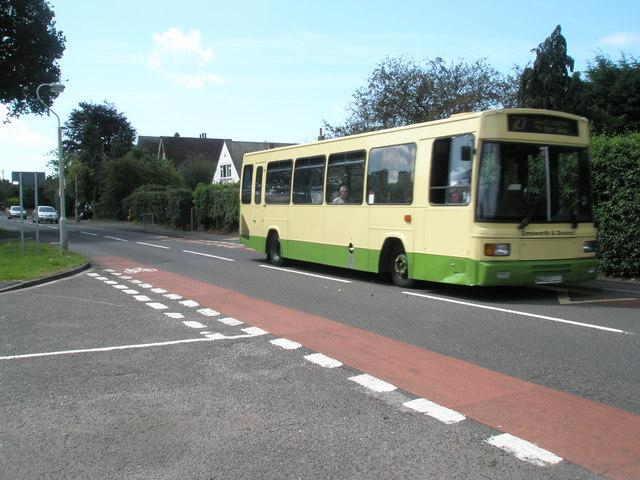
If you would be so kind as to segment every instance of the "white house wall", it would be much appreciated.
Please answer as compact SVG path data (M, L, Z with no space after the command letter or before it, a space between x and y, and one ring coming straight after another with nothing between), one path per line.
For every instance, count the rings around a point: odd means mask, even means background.
M238 173L236 170L227 146L226 141L223 145L213 178L212 183L231 182L239 182L240 178ZM231 176L226 178L221 178L221 172L223 166L230 166Z

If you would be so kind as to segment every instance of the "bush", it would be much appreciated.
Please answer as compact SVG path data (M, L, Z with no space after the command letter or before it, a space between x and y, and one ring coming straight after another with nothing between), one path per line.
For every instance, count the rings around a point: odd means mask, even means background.
M193 199L191 191L182 189L166 190L162 191L146 191L144 189L127 197L123 202L125 211L128 212L128 220L133 221L141 219L143 214L153 213L154 223L168 226L176 228L185 228L190 222L190 213L193 203Z
M194 193L194 202L196 209L196 217L198 222L206 229L212 229L222 231L230 231L237 230L238 226L239 212L239 183L230 184L225 183L223 184L199 184Z
M613 137L596 136L592 138L591 145L595 220L598 228L598 253L601 271L604 275L631 278L640 278L640 132Z

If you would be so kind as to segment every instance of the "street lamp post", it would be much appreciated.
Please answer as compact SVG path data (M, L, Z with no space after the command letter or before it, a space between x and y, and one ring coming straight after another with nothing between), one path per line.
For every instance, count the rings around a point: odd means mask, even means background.
M47 85L53 93L62 93L66 87L63 84L55 83L44 84L38 85L36 92L38 99L48 110L56 116L58 124L58 156L59 178L60 215L59 223L60 239L60 245L62 250L68 250L68 237L65 198L64 166L62 144L62 129L59 116L41 99L39 92L40 88Z

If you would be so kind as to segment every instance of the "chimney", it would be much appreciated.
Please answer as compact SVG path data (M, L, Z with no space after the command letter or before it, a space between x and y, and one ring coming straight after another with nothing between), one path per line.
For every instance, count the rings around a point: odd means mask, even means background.
M207 134L205 133L201 133L199 137L199 138L204 139L206 139L207 138Z
M323 134L323 130L321 127L319 130L319 135L317 139L319 141L325 140L325 136Z

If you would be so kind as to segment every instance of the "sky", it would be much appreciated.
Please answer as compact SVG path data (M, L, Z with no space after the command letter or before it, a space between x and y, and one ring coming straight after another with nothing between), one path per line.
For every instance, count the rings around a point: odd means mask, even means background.
M66 36L66 50L60 62L65 90L51 107L64 123L81 102L110 103L127 118L139 135L197 137L206 132L207 138L292 143L314 142L324 121L334 126L345 122L354 91L365 86L371 73L384 59L403 57L419 61L441 57L449 63L482 59L502 73L510 73L514 65L525 67L536 58L532 52L560 24L577 71L584 71L597 54L609 55L615 62L624 54L640 58L640 4L635 0L497 0L493 1L371 0L329 0L310 2L295 0L216 0L114 0L106 1L50 0L57 27ZM57 118L30 114L0 125L0 166L2 177L10 179L12 171L51 171L47 166L57 147ZM0 104L0 118L6 118L6 107Z

